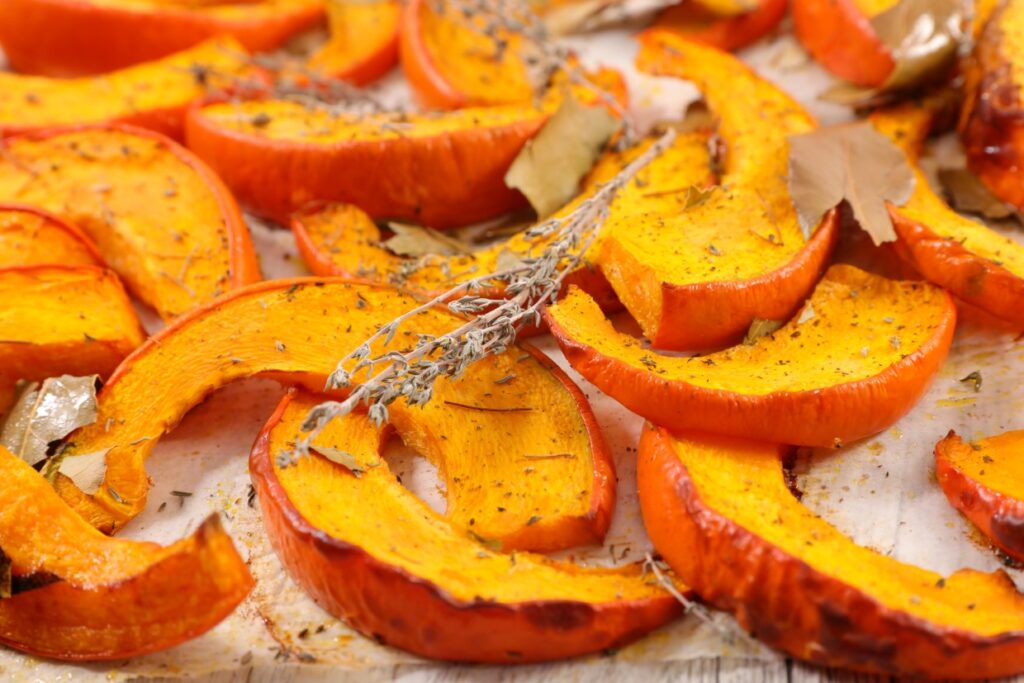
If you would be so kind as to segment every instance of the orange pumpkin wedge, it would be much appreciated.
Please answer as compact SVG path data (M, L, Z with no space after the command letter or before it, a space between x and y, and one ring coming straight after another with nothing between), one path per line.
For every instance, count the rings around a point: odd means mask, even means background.
M931 282L943 287L961 299L997 317L1019 325L1024 323L1024 245L954 211L931 188L927 178L915 164L936 112L930 106L910 103L888 110L879 110L870 117L876 128L904 150L910 163L915 167L916 183L912 197L901 207L890 206L890 213L898 237L897 252Z
M519 105L468 109L447 113L355 115L283 100L214 103L192 107L187 120L188 147L213 168L251 212L287 225L290 215L320 200L354 204L373 217L407 220L437 228L465 225L493 218L525 205L524 196L506 186L503 178L513 160L557 108L562 94L554 88L539 106ZM367 169L387 169L378 173Z
M842 264L830 268L799 315L775 332L750 343L702 356L684 357L657 354L634 337L616 331L589 297L575 289L545 313L549 327L572 366L591 382L632 411L660 425L675 429L698 429L780 443L827 447L860 439L883 430L908 411L922 395L947 355L956 322L956 309L949 295L928 283L893 281Z
M1015 559L1024 561L1024 471L1021 466L1021 455L1024 451L1024 431L1014 431L968 443L952 431L935 446L936 476L950 503L962 513L1002 550Z
M380 327L416 305L415 300L390 288L340 280L307 278L266 282L234 292L172 323L124 362L99 393L97 422L72 434L68 454L90 453L109 448L105 482L94 497L84 497L71 486L61 487L66 499L103 531L120 526L143 509L149 485L143 462L161 437L209 393L238 378L267 375L321 389L343 350L355 348ZM449 507L454 522L470 528L473 515L462 510L512 491L505 515L502 525L476 531L514 547L548 548L597 541L606 531L613 503L614 477L603 440L586 401L572 382L541 355L526 348L517 348L472 366L460 382L439 382L417 428L404 429L397 417L398 431L430 458L436 458L446 439L454 448L468 438L482 437L471 450L466 446L447 462L449 494L467 500ZM543 510L525 508L521 492L491 484L489 492L481 493L478 480L465 474L464 469L523 467L530 465L511 456L569 454L544 465L562 473L565 488L532 502L546 501ZM416 316L406 327L418 334L444 333L462 320L439 309ZM395 350L415 336L400 330L390 348ZM536 492L542 485L543 471L540 478L529 482ZM474 430L470 435L455 436L457 429Z
M946 577L859 546L797 501L785 484L781 458L783 447L742 440L691 433L673 436L668 430L649 426L642 432L638 460L638 482L644 523L655 546L679 577L709 604L734 614L742 625L762 641L793 656L818 664L897 676L950 679L994 678L1024 673L1024 598L1004 571L988 574L966 569Z
M398 62L398 40L401 6L397 0L372 0L368 1L328 0L327 8L330 36L328 40L307 62L308 68L328 77L338 78L357 85L366 85L378 79L392 69Z
M131 292L167 320L228 290L259 279L259 272L248 229L230 192L199 159L169 139L151 131L113 124L45 130L6 139L0 161L0 202L16 202L43 208L83 230L98 246L108 264L121 275Z
M439 296L460 282L500 270L501 258L525 258L539 254L548 238L531 238L522 233L498 241L472 254L449 256L436 255L417 260L392 254L381 241L381 232L365 212L351 205L331 204L295 214L291 226L300 252L315 274L357 277L373 281L399 283L403 288L432 297ZM609 208L612 215L642 213L655 207L667 213L678 209L685 203L688 192L709 186L713 181L706 135L699 133L679 134L673 144L638 173L636 178L623 188ZM600 158L584 183L581 193L554 216L566 216L650 146L652 140L647 140L625 151L610 151ZM566 279L567 284L576 284L597 299L604 308L615 307L617 299L598 269L588 264L580 267ZM589 248L590 253L598 253L603 232L599 232Z
M719 347L741 340L754 319L782 320L790 316L813 288L835 244L838 229L835 212L830 212L807 241L802 233L786 182L789 159L788 137L815 128L813 118L794 100L729 54L660 31L643 34L637 67L642 71L693 80L704 93L712 110L720 117L719 134L728 150L719 188L687 210L665 214L658 212L609 220L598 263L621 300L657 349L695 350Z
M899 0L793 0L792 10L797 38L816 61L832 73L857 86L870 88L882 85L896 67L892 52L877 35L871 23L871 19L896 5Z
M205 633L233 611L253 587L253 580L217 517L209 517L192 536L164 548L152 543L111 539L96 530L70 509L43 477L25 462L0 446L0 546L11 560L13 574L31 584L33 577L45 577L48 582L0 600L0 644L45 658L86 661L120 659L166 649Z
M232 40L218 39L161 59L100 76L69 79L38 77L0 72L0 137L55 126L89 123L123 122L154 130L178 139L182 138L184 114L189 103L203 95L209 86L215 86L220 78L241 74L249 68L245 49Z
M755 8L735 14L722 15L692 0L684 0L661 12L652 24L653 28L670 32L690 40L726 51L736 51L748 46L766 35L780 23L786 12L788 0L757 0Z
M95 245L77 228L61 219L38 208L24 205L0 203L0 268L46 264L103 266L104 262Z
M105 73L159 59L193 47L211 38L227 35L232 37L248 50L256 52L274 49L294 34L316 24L324 16L323 0L260 0L256 2L223 2L192 6L160 0L4 0L0 5L0 42L13 70L20 73L64 78Z
M272 544L291 576L325 609L380 642L429 658L486 663L521 663L565 658L617 647L638 638L679 614L680 606L654 579L635 566L612 569L588 569L526 553L501 554L482 545L473 535L432 511L399 483L378 454L382 436L364 414L352 414L333 423L319 438L318 445L347 451L365 470L356 478L350 470L313 453L284 468L276 462L279 455L286 454L300 434L299 426L318 399L303 395L285 398L257 441L250 457L250 470ZM536 473L523 468L502 483L535 493L528 483L545 466L535 461ZM501 515L481 509L483 520ZM501 421L511 428L513 419L506 415ZM475 485L489 486L483 477Z

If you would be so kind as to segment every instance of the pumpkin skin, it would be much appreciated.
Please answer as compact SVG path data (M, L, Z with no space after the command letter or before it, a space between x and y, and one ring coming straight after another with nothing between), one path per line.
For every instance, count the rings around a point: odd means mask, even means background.
M733 15L724 16L707 9L692 0L685 0L678 4L663 10L653 22L652 27L674 33L684 38L729 52L740 50L758 41L778 26L785 14L788 4L787 0L758 0L756 9Z
M880 40L870 22L871 18L895 5L898 0L792 0L792 10L797 38L818 63L837 76L857 86L868 88L881 86L896 67L890 49Z
M611 569L588 569L524 553L511 556L493 552L449 526L397 482L384 463L369 467L358 477L314 453L283 469L274 464L278 453L296 438L298 426L318 399L310 396L286 397L257 440L250 458L250 469L272 545L291 575L321 606L369 637L421 656L452 661L510 664L566 658L628 643L679 614L681 605L637 566ZM357 435L374 429L365 415L351 415L333 422L317 443L344 445L361 465L365 458L378 458L376 435L367 441ZM372 505L375 520L350 512ZM393 553L395 534L403 538L401 555Z
M690 432L674 435L667 430L649 425L642 432L638 459L638 484L645 525L657 549L677 574L707 603L735 614L742 626L764 642L790 655L816 664L887 675L937 679L980 679L1018 674L1024 669L1024 597L1004 571L987 574L966 569L945 577L861 547L799 503L786 487L780 455L787 449L775 445Z
M198 8L177 7L157 1L131 4L114 0L5 0L0 6L0 42L14 71L25 74L63 78L100 74L163 58L217 36L230 35L249 51L258 52L272 50L296 33L311 27L322 19L324 10L322 0L277 0Z
M0 268L35 265L57 264L71 266L79 265L103 267L105 263L98 250L88 237L73 225L39 208L26 205L0 203Z

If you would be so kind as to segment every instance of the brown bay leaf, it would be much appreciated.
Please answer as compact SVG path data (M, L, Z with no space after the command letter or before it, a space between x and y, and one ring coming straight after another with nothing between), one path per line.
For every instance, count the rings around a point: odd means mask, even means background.
M393 253L400 256L415 257L430 255L457 255L470 253L472 249L469 244L431 228L407 224L393 222L388 225L395 235L383 243L384 247Z
M996 220L1006 219L1015 216L1015 212L1005 203L995 197L979 178L966 168L950 168L938 170L938 177L952 206L958 211Z

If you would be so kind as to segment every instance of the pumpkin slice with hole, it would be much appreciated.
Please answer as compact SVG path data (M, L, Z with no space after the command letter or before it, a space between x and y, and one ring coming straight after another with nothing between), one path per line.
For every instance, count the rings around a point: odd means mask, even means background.
M1001 319L1024 325L1024 245L954 211L931 188L927 178L915 164L937 110L927 104L908 103L888 110L879 110L870 117L876 128L904 150L915 169L916 183L912 197L901 207L890 206L889 210L898 237L897 252L931 282L941 286L965 301Z
M354 2L350 0L328 0L327 7L330 36L328 40L307 62L308 68L325 76L342 79L356 85L366 85L378 79L392 69L398 62L398 41L401 6L397 0L377 0Z
M899 0L793 0L792 7L796 36L816 61L832 73L858 86L870 88L881 86L895 69L895 61L891 51L878 36L870 22L873 18L896 5Z
M80 228L96 243L108 264L119 273L133 294L168 319L237 286L259 279L259 271L247 228L233 198L214 173L188 151L158 133L112 124L46 130L6 139L0 161L0 201L32 205L45 209Z
M203 634L232 612L251 590L254 581L216 516L208 518L192 536L164 548L152 543L111 539L98 532L70 509L41 475L23 461L0 446L0 545L11 561L15 590L13 596L0 600L0 644L34 655L53 659L86 661L120 659L166 649ZM23 584L29 586L21 593L16 589Z
M935 446L936 476L950 503L961 512L1001 549L1015 559L1024 561L1024 470L1021 465L1021 455L1024 451L1024 431L1013 431L968 443L952 431Z
M46 264L103 266L104 262L95 245L77 228L61 219L38 208L24 205L0 203L0 268Z
M373 218L406 220L436 228L465 225L493 218L526 205L523 195L505 185L504 175L526 142L534 136L560 104L562 91L553 87L537 107L532 104L468 109L446 113L357 115L280 99L214 103L192 107L187 120L188 146L215 170L251 212L286 225L292 213L320 200L356 204Z
M332 204L297 213L291 224L300 253L315 274L355 277L384 282L401 282L403 288L433 297L443 294L460 282L500 270L503 259L528 257L539 253L548 239L528 237L523 231L470 254L413 259L393 255L381 242L381 232L366 214L355 206ZM660 212L678 211L692 191L711 185L713 181L706 135L699 133L679 134L670 147L646 166L622 189L610 208L612 215L639 213L657 207ZM653 140L644 140L640 144L623 151L610 151L600 158L584 183L581 194L554 215L566 216L649 147ZM599 269L587 263L566 278L567 284L576 284L594 297L605 309L617 307L617 300ZM589 248L590 253L598 253L602 235L600 231Z
M323 0L261 0L257 2L227 2L195 4L174 3L163 0L4 0L0 5L0 42L13 70L20 73L64 78L105 73L162 58L193 47L208 39L227 35L232 37L248 50L256 52L274 49L294 34L316 24L323 18Z
M137 125L180 139L183 134L184 113L188 105L212 87L229 85L231 76L240 76L250 68L244 48L228 38L206 42L189 50L161 59L100 76L71 79L47 78L0 72L0 136L64 125L91 123L120 122Z
M799 315L775 332L750 343L702 356L682 357L657 354L634 337L616 331L590 297L575 289L545 313L549 327L572 366L608 395L652 422L674 429L704 429L723 434L826 448L865 437L885 429L910 409L922 395L949 352L957 313L949 294L927 283L890 280L841 264L830 268Z
M352 283L341 279L306 279L266 282L234 292L172 323L124 362L99 393L97 422L70 435L69 454L82 454L108 449L106 479L94 497L85 497L65 479L58 482L59 491L95 525L104 530L119 527L142 509L149 486L143 463L160 438L209 393L237 378L267 375L321 389L341 353L357 347L380 327L417 305L414 299L389 287ZM511 547L547 549L597 541L605 534L613 505L614 477L606 447L587 402L572 382L540 354L524 346L474 364L458 382L439 381L430 404L418 412L417 428L405 430L397 417L400 434L435 460L446 443L452 448L443 468L452 502L448 514L453 523ZM463 320L439 308L413 317L398 332L388 350L399 349L416 340L416 334L440 334L459 326ZM521 481L531 493L499 483L501 470L534 465L538 477ZM485 505L506 508L491 528L476 521L472 509ZM482 490L476 477L483 472L496 482ZM407 409L395 406L396 415L406 415ZM544 456L534 463L529 456Z
M711 605L729 611L756 637L792 656L819 664L888 675L938 679L993 678L1024 673L1024 598L1004 571L988 574L966 569L945 577L860 546L798 502L785 483L780 446L689 432L674 436L668 430L647 425L642 434L638 458L638 482L643 519L654 545L682 580Z
M755 8L733 14L723 15L692 0L684 0L678 4L663 10L653 22L652 27L673 33L689 40L727 51L735 51L748 46L764 37L780 23L786 12L788 0L756 0Z
M996 5L980 28L974 44L973 51L964 68L964 100L959 126L960 135L970 167L997 197L1013 205L1019 210L1024 210L1024 185L1020 180L1020 171L1024 161L1024 126L1021 122L1021 114L1024 108L1020 92L1024 81L1024 57L1018 47L1024 35L1024 2L1010 1Z
M83 376L95 374L107 378L123 359L144 341L145 337L134 310L115 273L98 267L37 265L3 269L0 272L0 348L0 412L10 405L17 380L37 381L64 374Z
M313 447L345 450L362 469L359 475L314 453L282 468L278 456L288 457L307 412L320 401L314 396L301 395L285 398L257 441L250 457L250 470L270 540L289 573L320 605L366 635L384 643L429 658L472 662L517 663L565 658L621 646L662 625L680 612L680 606L651 575L644 575L638 566L610 569L588 569L530 554L501 554L481 544L472 533L435 513L401 485L378 453L385 439L365 414L351 414L332 423ZM541 492L528 484L555 460L535 461L508 471L503 483L536 494ZM489 520L501 514L481 507L481 519ZM415 424L423 419L419 411L409 411L407 418ZM477 477L475 487L490 487L486 477ZM516 418L506 415L498 421L510 427Z
M813 288L835 243L838 229L835 211L828 214L808 241L803 236L786 182L788 170L788 137L814 129L815 121L798 103L727 53L684 40L662 31L644 33L637 65L640 71L694 80L719 118L719 133L727 148L720 188L683 211L665 214L658 212L610 220L598 262L618 296L656 348L690 350L720 347L740 340L755 318L779 320L789 317Z

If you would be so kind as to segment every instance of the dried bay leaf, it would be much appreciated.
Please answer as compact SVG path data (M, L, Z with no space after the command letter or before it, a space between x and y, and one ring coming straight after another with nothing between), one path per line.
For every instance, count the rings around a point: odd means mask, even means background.
M581 179L590 171L607 142L619 127L619 121L602 106L584 106L573 96L567 94L560 107L533 139L527 142L506 173L505 182L509 188L521 190L540 217L546 217L572 199L578 192Z
M93 423L96 419L96 386L97 376L76 377L66 375L45 380L41 384L31 383L25 385L0 430L0 443L12 453L20 457L31 465L35 465L48 457L50 447L78 428Z
M1008 205L997 198L991 192L970 170L963 168L938 170L938 177L952 206L959 211L997 220L1013 217L1015 213Z
M785 324L784 321L770 320L756 318L752 323L744 339L744 345L754 345L759 338L773 334L777 331Z
M885 202L900 206L908 201L914 190L915 176L902 151L868 122L861 122L823 128L789 138L789 186L792 200L805 236L809 238L824 215L845 200L851 206L856 222L869 234L876 245L895 240L896 236Z
M364 465L352 454L337 448L314 445L314 450L329 460L342 466L350 470L354 477L359 478L367 468L378 467L383 463L379 460L368 465Z
M430 255L457 255L471 253L470 245L436 230L425 227L393 222L388 227L394 232L394 236L383 243L383 246L393 253L400 256L415 257Z
M61 454L49 460L44 470L44 477L53 484L58 473L72 480L77 487L84 493L92 495L98 491L104 480L106 473L106 455L109 449L104 449L91 453L70 456Z

